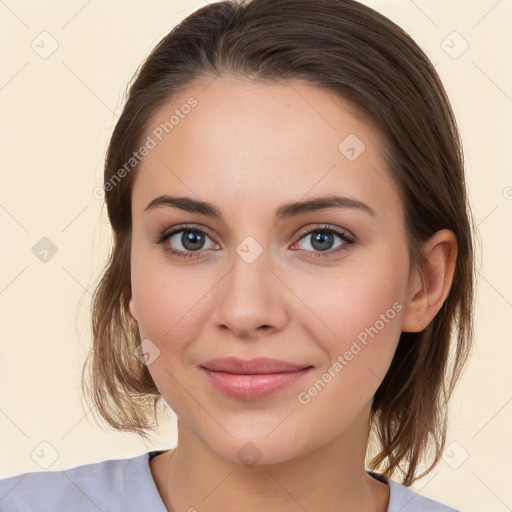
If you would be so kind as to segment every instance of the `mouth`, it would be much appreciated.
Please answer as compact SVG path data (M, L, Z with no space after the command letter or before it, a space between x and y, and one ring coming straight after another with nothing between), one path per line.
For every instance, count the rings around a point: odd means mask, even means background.
M230 397L245 400L253 400L265 397L295 384L313 369L312 365L302 364L267 358L260 358L245 360L234 357L226 357L205 362L200 368L207 378L210 384L217 390Z

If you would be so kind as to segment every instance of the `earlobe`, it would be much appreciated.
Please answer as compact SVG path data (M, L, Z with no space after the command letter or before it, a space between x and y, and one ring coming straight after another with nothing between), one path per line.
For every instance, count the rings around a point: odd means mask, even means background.
M427 326L441 308L448 295L452 284L457 255L457 243L454 233L449 230L445 229L439 231L428 240L425 245L425 260L420 271L416 269L411 277L408 297L402 318L402 331L409 332L419 332Z

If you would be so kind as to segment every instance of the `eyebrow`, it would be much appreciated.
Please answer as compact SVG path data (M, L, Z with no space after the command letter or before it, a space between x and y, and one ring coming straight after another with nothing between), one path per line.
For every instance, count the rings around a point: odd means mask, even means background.
M302 201L289 202L282 205L277 208L274 215L276 220L282 220L303 214L314 212L320 210L338 208L356 209L375 217L377 216L376 212L368 205L358 200L353 198L334 195L329 195ZM218 219L224 222L221 210L211 203L204 201L196 200L189 197L183 196L160 195L149 202L143 212L149 211L162 206L177 208L191 213L195 213Z

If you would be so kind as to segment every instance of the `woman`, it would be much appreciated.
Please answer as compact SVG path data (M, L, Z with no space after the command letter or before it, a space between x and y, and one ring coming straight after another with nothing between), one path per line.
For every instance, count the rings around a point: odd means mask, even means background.
M109 144L103 189L116 242L93 303L94 346L84 371L84 387L103 418L115 429L146 435L152 429L158 405L168 404L178 417L178 444L174 450L152 451L131 459L106 461L61 471L26 473L0 481L1 510L268 511L322 510L392 512L455 510L407 488L436 465L444 448L447 401L467 359L472 341L473 253L470 210L467 204L461 147L452 110L441 82L427 57L403 30L375 11L352 0L256 0L212 3L187 17L158 44L137 74ZM401 484L390 477L402 473Z

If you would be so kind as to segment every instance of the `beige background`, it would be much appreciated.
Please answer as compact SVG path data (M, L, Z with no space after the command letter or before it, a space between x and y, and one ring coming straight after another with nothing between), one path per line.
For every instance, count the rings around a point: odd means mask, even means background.
M145 444L136 436L100 430L80 397L80 370L90 343L89 318L90 293L106 256L110 241L110 229L103 204L92 195L93 188L102 184L102 163L108 139L120 109L127 82L149 51L177 22L206 2L188 0L43 2L7 0L0 2L1 46L0 95L2 124L0 141L2 184L0 192L1 265L0 284L1 331L0 406L0 477L42 469L39 463L56 470L105 459L131 457L151 449L175 446L175 424L161 428L153 444ZM430 474L413 485L413 489L467 511L504 511L512 509L511 464L512 385L509 367L512 356L510 321L512 310L511 236L512 204L512 75L510 69L512 0L413 0L365 1L407 30L432 59L450 95L464 140L470 193L481 240L477 313L477 348L452 403L450 432L444 459ZM43 263L32 250L46 236L58 250ZM55 53L40 56L58 43Z

